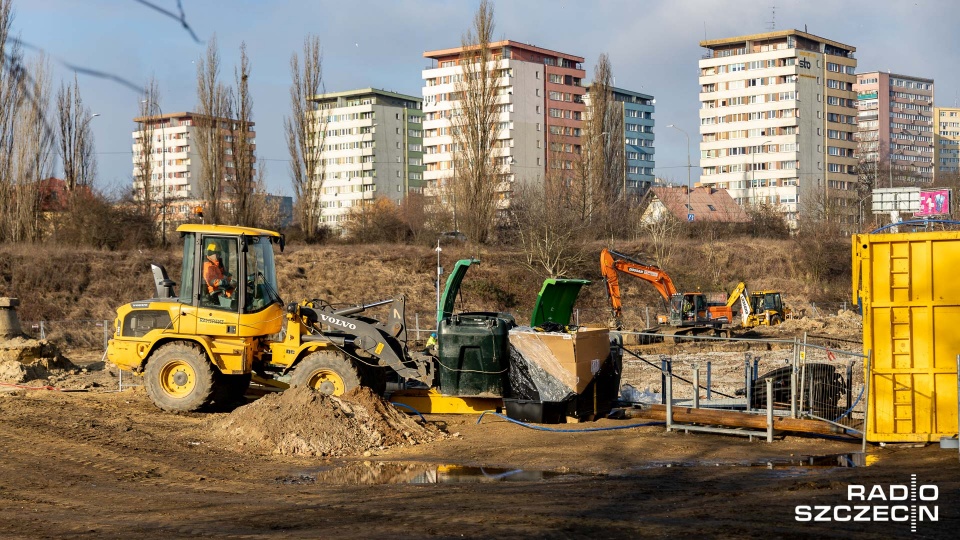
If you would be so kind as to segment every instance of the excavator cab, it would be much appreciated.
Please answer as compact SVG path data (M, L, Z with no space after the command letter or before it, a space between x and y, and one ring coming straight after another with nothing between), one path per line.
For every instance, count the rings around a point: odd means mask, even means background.
M679 327L684 326L699 325L709 320L707 297L702 293L678 293L671 296L670 305L669 321L670 325Z

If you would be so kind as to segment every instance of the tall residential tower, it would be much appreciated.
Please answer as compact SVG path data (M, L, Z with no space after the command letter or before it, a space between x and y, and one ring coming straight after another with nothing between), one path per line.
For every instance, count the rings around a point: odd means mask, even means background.
M378 197L387 198L398 204L411 192L421 192L423 176L423 141L421 100L417 97L370 88L317 95L310 100L318 104L316 126L324 131L316 140L322 142L320 174L322 179L320 222L339 233L352 210L368 203Z
M149 183L150 194L149 199L156 204L165 203L165 211L171 223L180 222L190 217L192 209L202 202L204 196L201 189L202 167L196 140L199 126L210 125L211 117L192 112L177 112L167 114L137 117L133 119L138 125L138 129L132 133L134 195L139 200L144 200L145 188ZM224 177L234 174L234 137L238 131L236 119L218 118L223 140ZM249 121L247 139L251 151L255 151L255 138L254 123ZM229 204L230 193L224 189L225 202ZM144 178L149 169L150 179ZM144 166L148 159L151 165Z
M877 171L881 168L887 168L887 176L875 179L875 187L892 187L887 182L932 183L934 174L933 106L934 90L934 80L875 71L857 74L857 81L854 87L857 92L859 113L858 117L859 137L858 154L866 171Z
M495 71L499 132L495 141L494 158L501 171L497 189L499 208L503 209L509 204L514 182L535 180L544 176L548 165L558 169L572 169L575 158L580 152L584 109L583 58L513 41L506 40L490 44ZM425 189L431 194L442 197L442 187L454 174L452 119L460 105L458 85L465 71L460 64L463 47L451 49L428 51L422 56L432 61L432 65L422 71L423 85Z
M935 164L937 179L946 179L943 177L952 177L957 178L960 174L960 107L936 107L934 111Z
M726 189L742 205L769 204L783 212L787 221L794 225L802 217L831 220L852 225L857 221L857 162L854 156L857 113L854 86L856 63L854 47L797 30L778 31L700 42L709 51L700 62L701 184Z

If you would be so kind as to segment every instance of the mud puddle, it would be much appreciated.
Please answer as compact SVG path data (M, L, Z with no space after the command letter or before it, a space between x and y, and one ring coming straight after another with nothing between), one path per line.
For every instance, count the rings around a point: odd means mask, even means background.
M441 464L378 462L365 461L308 472L283 476L275 479L276 483L291 484L327 484L350 485L474 483L497 482L540 482L565 477L581 477L591 476L580 473L495 467L481 467Z
M631 476L641 474L646 470L662 468L723 467L735 467L747 470L767 469L775 477L803 476L812 473L827 472L832 468L866 467L878 461L876 456L857 452L853 453L833 454L734 462L695 461L651 462L638 467L619 470L609 475L548 470L534 470L518 468L464 466L460 465L371 461L353 462L321 469L301 472L275 478L275 483L303 485L319 484L328 485L440 484L510 482L541 482L564 478L569 479L595 478L606 476Z
M764 459L755 461L736 461L732 462L710 461L688 461L650 462L640 467L628 469L634 471L655 468L686 467L729 467L762 468L773 470L789 470L807 468L818 468L823 469L841 467L847 468L871 466L879 460L878 456L858 452L848 453L801 456L797 457Z

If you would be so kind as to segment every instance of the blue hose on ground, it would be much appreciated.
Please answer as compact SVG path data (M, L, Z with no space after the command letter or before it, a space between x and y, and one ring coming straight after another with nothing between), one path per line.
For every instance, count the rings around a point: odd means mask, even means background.
M658 425L663 425L665 422L652 422L619 426L578 429L565 429L551 428L540 426L530 424L513 419L505 415L491 411L484 411L475 423L479 424L484 416L489 413L508 421L530 429L542 431L565 433L573 433L617 430Z
M406 404L395 402L389 402L393 405L398 407L402 407L410 410L417 415L418 415L423 422L426 423L426 421L423 415L413 407Z
M858 396L854 402L849 409L842 413L839 417L834 420L834 422L837 422L848 415L858 404L863 395L864 390L865 386L863 386Z

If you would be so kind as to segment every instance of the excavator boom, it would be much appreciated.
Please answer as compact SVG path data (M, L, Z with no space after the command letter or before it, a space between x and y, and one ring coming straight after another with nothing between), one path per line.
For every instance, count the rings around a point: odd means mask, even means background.
M639 278L651 283L657 290L666 304L669 304L671 297L677 293L677 289L669 276L663 270L656 266L642 263L623 254L605 249L600 253L600 261L601 271L606 281L607 291L610 298L614 319L620 321L622 310L621 295L618 276L620 272Z

